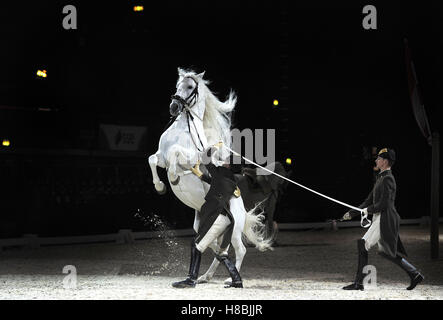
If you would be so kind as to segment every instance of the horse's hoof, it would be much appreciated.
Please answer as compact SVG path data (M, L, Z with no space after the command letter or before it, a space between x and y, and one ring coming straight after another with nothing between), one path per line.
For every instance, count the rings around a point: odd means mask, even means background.
M232 278L227 278L224 282L225 285L229 285L229 287L232 283Z
M160 181L159 183L155 184L155 188L158 194L163 195L165 194L167 190L165 185L164 183Z
M204 277L200 277L199 279L198 277L197 284L200 284L209 283L209 279L205 277L203 278Z
M197 280L197 284L205 284L210 282L207 280Z

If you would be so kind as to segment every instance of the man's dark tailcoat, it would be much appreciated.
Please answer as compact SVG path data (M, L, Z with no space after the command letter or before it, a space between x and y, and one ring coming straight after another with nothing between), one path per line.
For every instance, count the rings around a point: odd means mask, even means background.
M227 247L231 240L234 223L234 220L230 211L229 202L237 186L234 174L232 172L229 168L222 166L215 166L212 162L206 161L209 164L199 165L203 173L201 179L211 185L205 197L206 201L201 208L200 213L200 224L196 241L197 242L203 238L206 233L211 227L219 214L223 214L227 215L231 222L224 234L223 241L221 248L223 249ZM206 155L210 156L212 150L209 150Z
M373 190L369 194L365 201L358 208L367 208L369 214L380 213L380 224L381 244L385 252L394 258L399 253L405 256L407 256L406 252L400 239L399 233L400 217L395 207L396 187L396 182L391 170L386 170L378 174ZM350 213L353 217L359 214L359 212L351 209Z

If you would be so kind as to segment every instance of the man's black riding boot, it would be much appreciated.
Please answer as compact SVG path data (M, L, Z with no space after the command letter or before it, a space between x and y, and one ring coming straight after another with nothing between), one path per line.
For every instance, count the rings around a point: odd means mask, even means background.
M410 286L407 287L407 290L413 290L423 279L424 281L424 276L411 264L405 259L401 257L398 255L394 258L387 254L383 252L378 253L383 257L389 260L397 265L401 268L407 273L410 278L411 284L410 282Z
M243 288L242 281L241 277L237 269L227 255L222 255L220 256L216 255L216 258L224 264L228 271L230 275L232 280L231 284L225 287L226 288L232 287L239 288Z
M368 252L365 247L365 240L360 238L357 242L358 252L358 267L356 277L354 283L351 284L342 288L345 290L364 290L363 281L364 276L363 275L363 269L368 263Z
M179 282L175 282L171 285L176 288L194 288L196 285L200 266L201 260L201 253L196 247L195 242L193 239L191 246L191 259L188 277L184 280Z

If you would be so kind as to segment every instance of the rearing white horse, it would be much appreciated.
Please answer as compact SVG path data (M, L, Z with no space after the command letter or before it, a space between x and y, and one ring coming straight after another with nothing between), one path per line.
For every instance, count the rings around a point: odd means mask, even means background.
M176 85L177 89L170 107L170 114L177 117L172 125L161 135L157 152L149 157L149 163L152 173L154 186L158 193L162 194L166 193L166 187L159 177L156 166L166 168L168 180L175 195L185 204L195 210L194 229L198 233L200 219L199 212L205 201L204 198L210 186L198 178L191 170L198 160L205 149L221 141L226 146L231 147L230 118L227 114L234 109L236 102L236 96L231 92L227 101L221 102L207 87L208 81L203 79L204 72L200 74L178 68L179 77ZM271 240L264 238L263 214L254 215L254 210L246 211L241 196L237 198L233 197L230 202L230 210L235 220L231 242L235 251L237 269L239 272L246 250L242 240L242 234L261 251L271 249ZM205 274L199 278L198 282L206 282L212 277L219 262L215 257L213 263ZM217 254L226 254L227 252L219 252L223 235L209 246ZM222 147L221 151L223 160L230 155Z

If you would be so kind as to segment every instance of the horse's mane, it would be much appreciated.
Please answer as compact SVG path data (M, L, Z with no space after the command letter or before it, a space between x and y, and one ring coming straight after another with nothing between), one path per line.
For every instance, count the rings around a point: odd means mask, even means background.
M217 143L221 140L226 146L231 147L231 113L235 107L237 99L235 93L231 91L226 101L222 102L213 94L207 86L210 82L204 79L191 70L181 70L179 81L180 80L185 77L191 77L198 83L200 99L204 99L206 105L205 108L205 112L203 118L203 125L206 137L209 145L213 145Z

